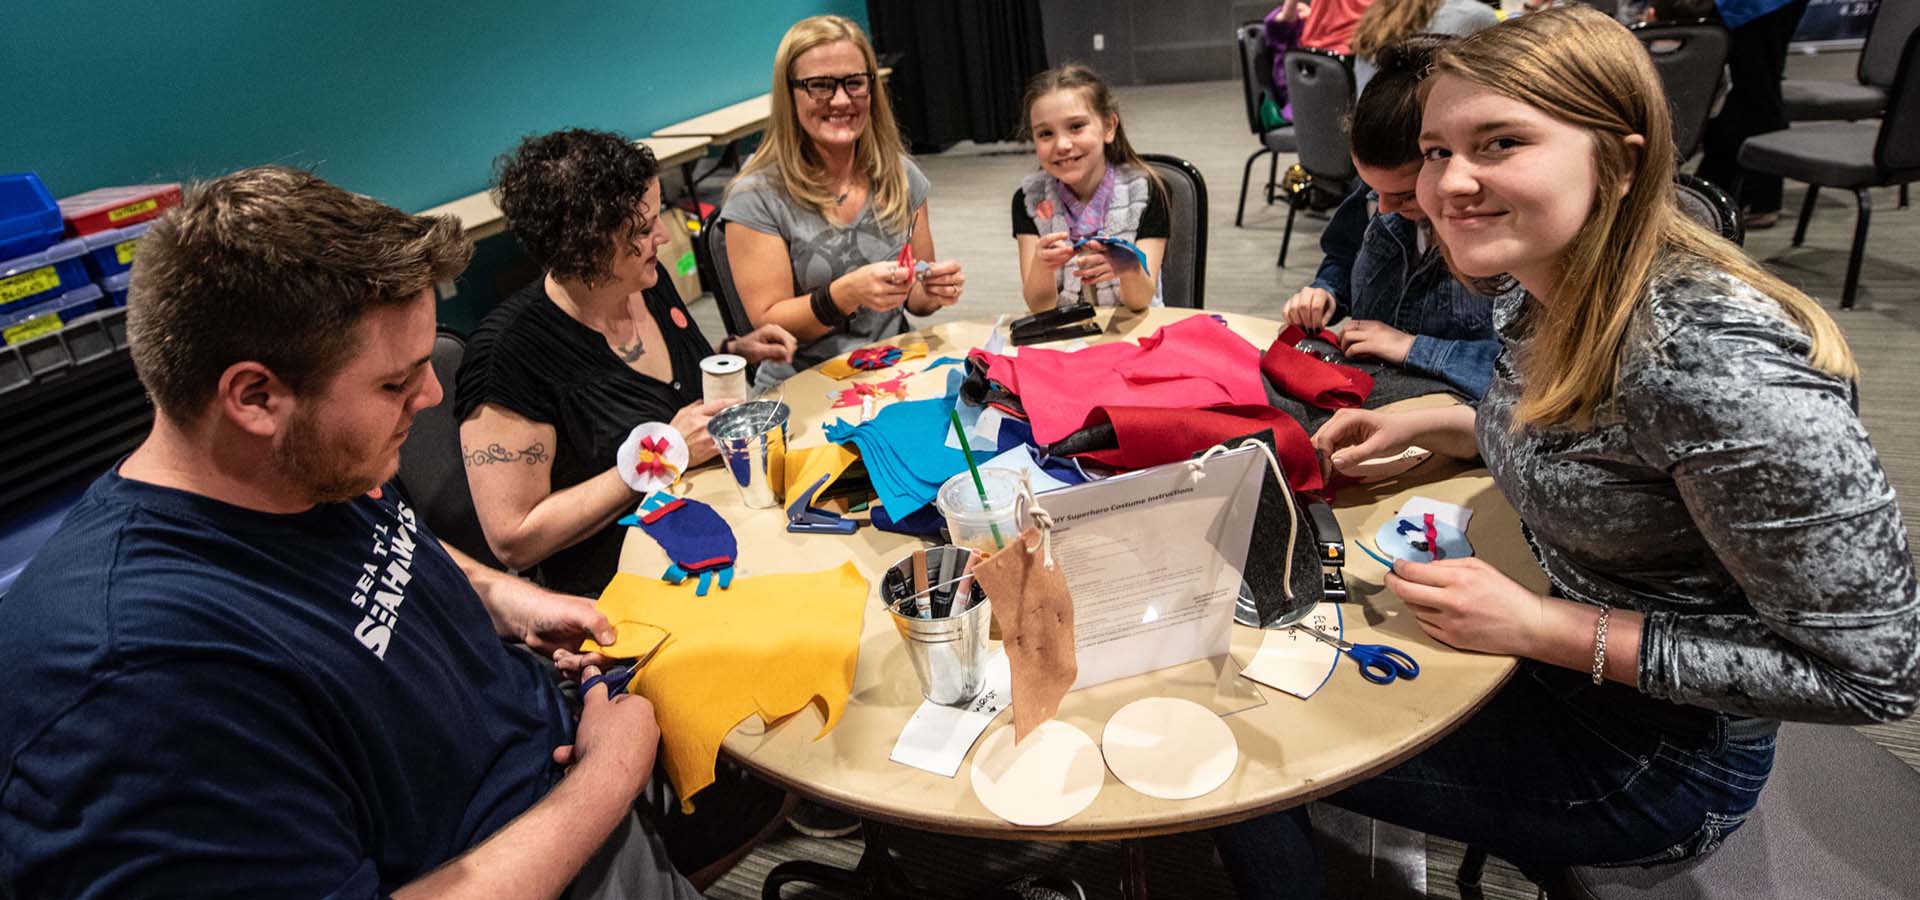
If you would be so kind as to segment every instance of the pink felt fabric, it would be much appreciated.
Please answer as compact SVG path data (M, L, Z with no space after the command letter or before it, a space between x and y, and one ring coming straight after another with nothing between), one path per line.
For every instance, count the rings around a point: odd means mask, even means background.
M1194 316L1161 328L1135 345L1124 343L1103 344L1072 352L1026 347L1015 358L973 351L987 361L987 376L1019 397L1033 429L1036 444L1057 442L1081 428L1092 409L1104 405L1172 409L1225 405L1263 405L1267 402L1260 367L1261 351L1210 316Z

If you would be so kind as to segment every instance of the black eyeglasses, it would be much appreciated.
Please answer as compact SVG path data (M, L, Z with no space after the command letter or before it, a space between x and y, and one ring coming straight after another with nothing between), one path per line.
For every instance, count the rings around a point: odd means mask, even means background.
M843 87L849 99L859 99L870 95L872 77L870 73L856 73L842 76L820 76L802 79L791 79L788 84L792 88L804 88L808 96L815 101L830 101L837 91Z

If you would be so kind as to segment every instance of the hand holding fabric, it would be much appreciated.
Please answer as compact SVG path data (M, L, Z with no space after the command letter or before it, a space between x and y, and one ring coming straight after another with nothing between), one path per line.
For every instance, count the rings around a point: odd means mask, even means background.
M932 262L927 268L923 276L919 279L923 296L933 302L935 309L953 305L961 296L965 279L961 271L961 264L955 260Z
M1331 321L1336 307L1336 299L1330 292L1321 288L1308 286L1302 289L1286 301L1282 313L1282 320L1284 324L1311 330L1324 327Z
M1088 242L1080 248L1082 252L1075 259L1077 269L1076 274L1082 284L1097 284L1119 280L1119 274L1104 244L1097 242Z
M1061 231L1042 236L1036 256L1039 261L1052 269L1057 270L1065 266L1075 255L1075 248L1068 232Z
M866 265L844 275L834 282L836 296L852 298L862 308L883 312L890 311L904 304L913 282L912 272L893 261L887 260Z
M578 650L583 640L610 641L616 632L588 598L556 593L519 578L501 579L489 593L487 608L500 635L523 643L544 656L553 657L562 652Z

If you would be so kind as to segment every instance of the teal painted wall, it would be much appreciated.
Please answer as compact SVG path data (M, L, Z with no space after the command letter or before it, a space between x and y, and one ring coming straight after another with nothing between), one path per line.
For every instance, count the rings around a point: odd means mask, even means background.
M810 14L839 13L866 24L864 0L655 0L420 0L299 3L276 0L55 0L17 4L8 13L9 40L0 58L0 84L7 88L5 123L0 126L0 172L36 171L57 197L104 185L202 179L251 165L274 162L311 168L330 181L412 212L486 189L493 160L525 135L573 126L609 129L637 136L768 90L773 52L789 24ZM441 322L471 331L505 287L532 267L508 234L481 242L455 297L441 304Z
M523 135L569 126L608 128L637 135L768 90L772 53L788 25L806 15L831 11L866 21L862 0L764 0L641 2L630 0L424 0L294 3L278 0L57 0L13 4L0 74L8 95L5 127L0 127L0 171L36 170L57 196L108 184L200 178L267 161L307 166L338 184L413 211L484 189L492 160Z

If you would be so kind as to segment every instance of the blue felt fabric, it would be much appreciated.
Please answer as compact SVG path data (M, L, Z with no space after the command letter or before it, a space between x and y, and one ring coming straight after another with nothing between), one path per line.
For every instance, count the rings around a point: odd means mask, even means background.
M932 502L942 482L967 469L965 454L945 444L957 393L950 389L946 396L927 400L897 402L884 407L871 421L853 426L840 419L825 428L826 439L838 443L852 443L857 447L880 501L897 519L913 514ZM985 462L994 454L976 449L975 462Z

